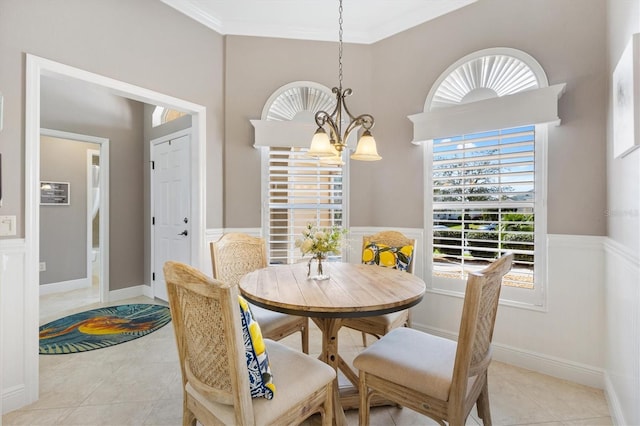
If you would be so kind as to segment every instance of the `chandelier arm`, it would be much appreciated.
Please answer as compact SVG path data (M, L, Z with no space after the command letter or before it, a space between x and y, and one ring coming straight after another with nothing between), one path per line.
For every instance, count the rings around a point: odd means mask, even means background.
M332 143L339 140L339 130L331 115L324 111L318 111L315 115L315 119L317 126L323 128L326 124L329 128L329 136Z
M344 138L344 143L347 144L348 139L352 131L356 130L357 128L361 127L366 130L370 130L374 125L374 121L372 116L368 114L363 114L357 117L356 117L350 122L345 131Z

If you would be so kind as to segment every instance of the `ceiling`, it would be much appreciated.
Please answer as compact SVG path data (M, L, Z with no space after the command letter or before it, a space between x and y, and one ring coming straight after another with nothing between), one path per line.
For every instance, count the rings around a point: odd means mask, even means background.
M313 40L336 41L338 37L338 0L160 0L164 3L223 35L243 35ZM370 44L475 2L476 0L344 0L343 25L344 29L343 40L347 42Z

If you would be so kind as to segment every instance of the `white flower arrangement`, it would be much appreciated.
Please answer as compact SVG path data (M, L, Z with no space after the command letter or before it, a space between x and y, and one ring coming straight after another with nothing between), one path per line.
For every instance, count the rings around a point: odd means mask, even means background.
M327 254L332 254L336 255L340 254L340 249L342 242L342 237L347 231L339 227L325 228L320 229L311 224L307 224L306 228L302 233L302 237L296 241L296 246L299 247L303 256L309 253L313 254L312 258L326 258Z

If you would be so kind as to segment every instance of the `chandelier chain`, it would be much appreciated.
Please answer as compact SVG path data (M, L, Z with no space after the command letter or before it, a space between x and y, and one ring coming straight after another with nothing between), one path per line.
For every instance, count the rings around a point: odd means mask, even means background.
M339 0L339 87L342 92L343 68L342 62L343 48L343 5L342 0Z

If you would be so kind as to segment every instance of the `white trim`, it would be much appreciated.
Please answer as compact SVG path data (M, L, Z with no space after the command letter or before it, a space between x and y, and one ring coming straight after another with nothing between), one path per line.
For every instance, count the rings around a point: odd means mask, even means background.
M412 143L419 144L429 140L483 131L535 124L560 124L560 118L558 114L558 100L565 91L566 83L543 88L530 90L510 95L437 109L407 116L413 123L413 138Z
M87 231L86 236L86 268L87 280L92 285L93 277L93 206L95 202L94 198L93 183L93 156L100 158L100 150L90 149L86 153L86 170L87 174L86 179L86 192L87 196L86 211L86 227ZM98 183L98 200L102 197L100 184L100 180ZM102 245L102 239L99 235L99 244ZM99 175L99 181L100 179L100 165L98 165ZM102 252L99 245L98 247L98 253ZM105 284L99 280L99 286ZM101 204L99 200L98 211L99 211ZM99 265L101 269L103 264L100 261ZM97 275L101 276L101 270ZM100 234L99 229L98 234Z
M602 345L605 349L606 381L606 395L611 408L614 424L640 424L640 408L637 403L640 397L640 339L640 288L637 283L640 272L640 257L636 251L610 238L604 238L605 288L604 298L605 302L605 340Z
M226 9L231 12L227 17L214 15L217 11L222 15L226 8L221 9L213 6L205 7L199 7L196 3L205 3L185 0L160 0L164 3L222 35L234 35L327 41L336 41L336 31L333 25L308 25L309 20L305 17L293 16L288 19L275 21L267 16L260 19L245 14L237 15L233 9ZM361 24L355 23L350 19L349 31L345 33L345 42L371 44L473 3L478 0L449 0L434 2L424 2L424 7L413 7L409 12L386 17L383 25L378 25L378 20L374 19L373 25L368 19L360 19ZM352 14L347 11L347 18L358 17L358 10L354 10ZM322 7L327 4L333 7L333 3L323 2L314 2ZM307 15L314 16L312 7ZM243 2L241 7L247 7L247 3ZM285 5L289 2L281 2Z
M1 394L0 410L2 414L17 409L24 405L27 400L24 379L27 375L25 366L22 359L15 356L15 352L23 351L26 343L22 337L25 330L25 324L19 321L27 304L24 297L26 291L25 280L26 244L25 239L12 238L0 240L0 347L4 348L4 342L11 342L11 350L6 353L0 351L0 384Z
M26 387L23 385L18 385L6 389L2 389L2 414L4 414L17 409L24 405L24 402L26 398Z
M623 410L622 410L619 397L609 375L608 371L604 371L604 383L605 397L607 401L612 419L612 423L615 425L626 425L630 424L625 418Z
M221 34L224 34L223 30L222 23L219 19L205 12L199 7L195 6L193 2L182 0L160 0L164 3L191 18L209 28Z
M83 81L105 88L112 94L145 103L164 106L192 114L192 135L193 147L191 151L192 173L192 228L193 232L191 262L194 267L201 268L204 263L205 197L206 167L206 108L200 105L127 83L66 65L30 54L26 54L25 137L25 233L26 249L24 298L25 302L24 317L15 319L25 324L25 349L22 355L26 371L25 384L25 405L38 400L38 347L39 301L38 279L39 275L39 205L40 151L39 147L40 125L40 94L41 76L46 75L58 78ZM110 231L105 228L105 236Z
M153 299L153 291L151 287L143 284L144 285L140 285L114 290L109 291L109 302L116 302L122 300L143 296Z
M109 159L110 147L108 138L87 135L45 128L40 128L40 136L44 136L90 143L99 145L99 151L101 168L100 177L100 204L101 212L99 222L100 244L100 269L99 274L100 292L100 301L103 303L108 301L109 283L109 220L110 216L109 169L110 171ZM88 255L87 264L87 277L92 277L92 272L91 261ZM87 253L90 253L91 242L87 241ZM87 215L91 214L87 211Z
M635 255L627 248L623 245L616 241L610 238L602 237L604 246L606 252L613 254L619 257L625 261L631 266L637 269L640 269L640 257Z
M91 277L86 277L88 278L84 278L53 283L45 284L39 286L39 292L40 296L50 294L64 292L78 289L91 287Z
M600 389L604 389L604 371L603 369L532 351L520 349L509 345L501 344L493 342L492 344L494 360L541 373ZM421 331L455 341L457 341L458 334L444 330L427 326L423 324L419 324L414 321L411 327Z

